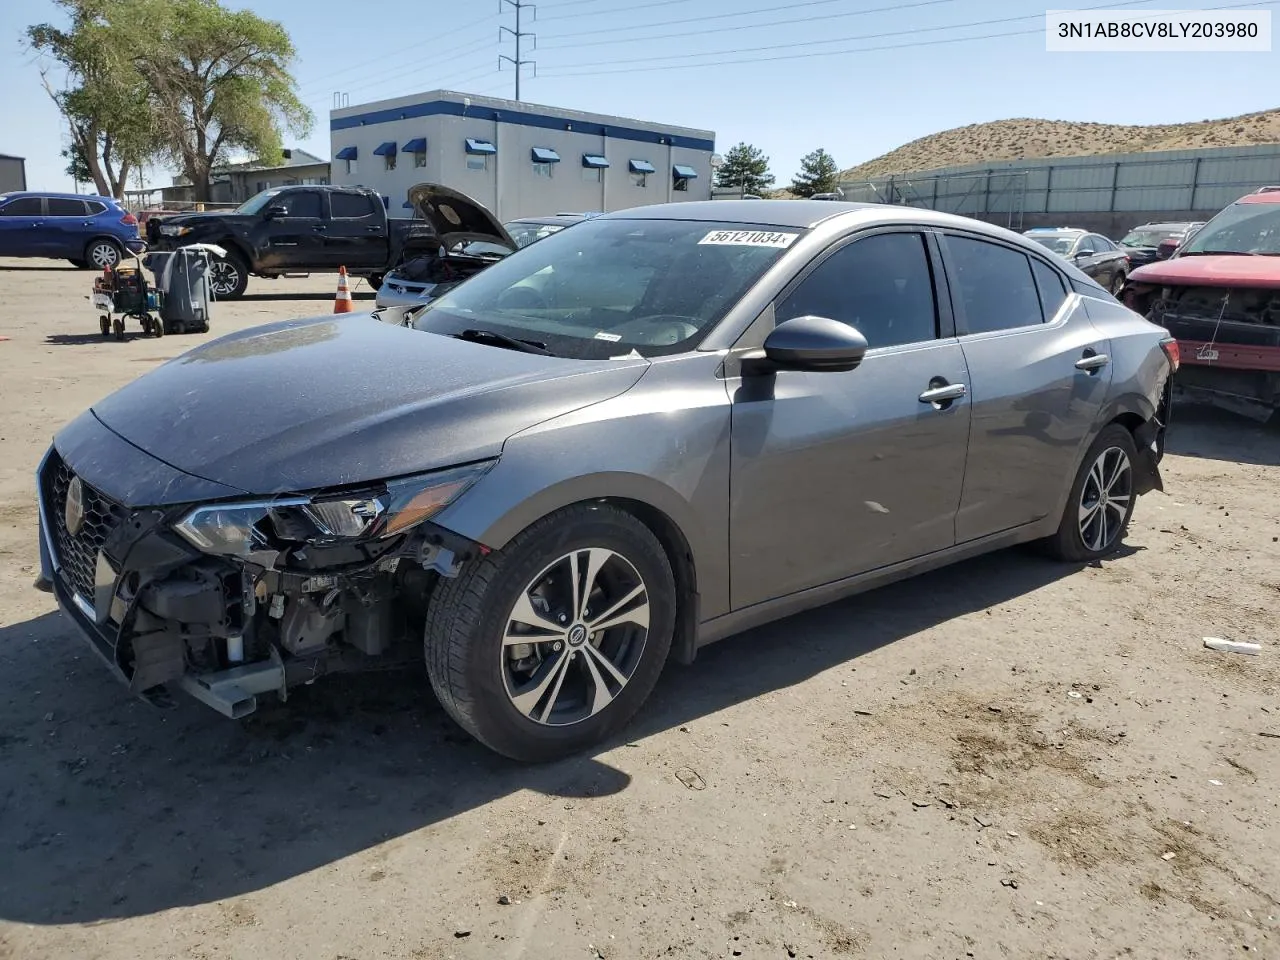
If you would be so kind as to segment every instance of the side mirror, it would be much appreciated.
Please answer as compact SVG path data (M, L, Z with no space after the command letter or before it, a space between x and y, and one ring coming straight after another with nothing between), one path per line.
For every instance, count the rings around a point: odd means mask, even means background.
M818 372L841 372L854 370L862 361L869 346L864 336L853 327L829 318L808 315L793 318L778 324L766 338L762 350L742 357L744 374L761 374L784 370L796 370Z
M1074 254L1073 259L1076 260L1086 259L1094 255L1094 251L1080 250Z
M264 211L264 215L266 219L273 219L288 216L288 208L282 204L273 204L267 206Z

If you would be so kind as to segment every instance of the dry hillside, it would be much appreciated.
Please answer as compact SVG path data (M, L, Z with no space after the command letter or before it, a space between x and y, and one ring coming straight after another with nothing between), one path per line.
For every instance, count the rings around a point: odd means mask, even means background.
M942 167L989 161L1233 146L1280 142L1280 109L1229 118L1188 123L1141 126L1020 118L968 125L923 137L842 173L841 180L861 180L893 174L921 172Z

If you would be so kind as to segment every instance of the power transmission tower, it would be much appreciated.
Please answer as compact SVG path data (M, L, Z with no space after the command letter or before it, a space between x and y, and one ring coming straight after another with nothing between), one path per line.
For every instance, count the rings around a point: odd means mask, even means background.
M513 30L505 26L500 27L500 41L504 33L511 34L515 42L515 58L499 54L499 71L501 71L503 61L511 63L515 70L515 100L519 101L521 97L520 87L522 67L527 64L533 65L536 73L536 61L523 59L523 41L526 37L532 39L536 49L536 34L523 31L522 15L524 10L529 9L534 11L534 16L536 20L536 5L525 0L499 0L499 10L504 13L508 4L515 10L515 29Z

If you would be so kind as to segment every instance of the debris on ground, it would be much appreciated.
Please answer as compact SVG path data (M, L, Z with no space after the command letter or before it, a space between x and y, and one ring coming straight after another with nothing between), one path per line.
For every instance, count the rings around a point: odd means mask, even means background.
M695 771L686 767L677 771L676 776L678 780L688 788L692 790L700 791L705 789L707 785L703 777Z
M1205 637L1203 643L1205 648L1221 652L1228 652L1249 655L1258 655L1261 651L1261 645L1256 643L1226 640L1221 638Z

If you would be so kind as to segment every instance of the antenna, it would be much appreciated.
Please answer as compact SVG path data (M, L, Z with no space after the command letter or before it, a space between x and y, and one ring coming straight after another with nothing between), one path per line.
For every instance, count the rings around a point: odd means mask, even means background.
M500 27L499 37L501 42L504 33L511 34L515 41L515 58L499 54L499 71L501 71L503 61L511 63L515 70L515 100L521 100L520 84L521 80L521 68L527 64L533 64L536 78L536 61L523 59L523 39L527 37L532 39L536 50L536 33L522 31L522 14L525 9L534 10L534 19L536 19L536 5L525 0L499 0L499 11L504 13L507 4L515 9L515 30L504 26Z

